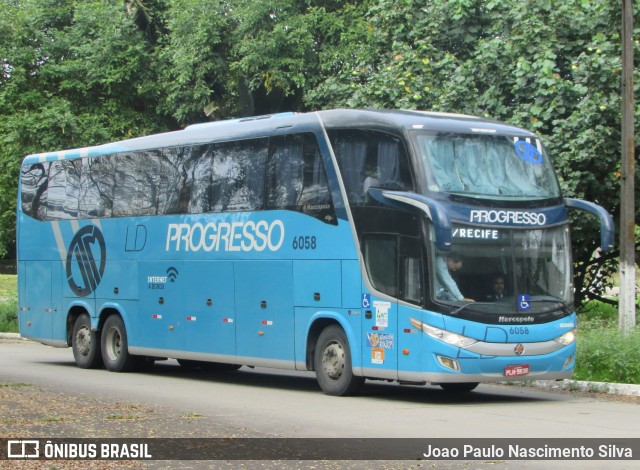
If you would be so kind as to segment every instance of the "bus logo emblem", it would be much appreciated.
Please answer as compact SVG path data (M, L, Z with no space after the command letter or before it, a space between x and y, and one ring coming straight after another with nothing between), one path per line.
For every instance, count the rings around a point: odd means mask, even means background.
M72 291L77 295L81 297L87 296L96 290L102 279L104 272L106 260L106 250L104 237L98 227L90 225L82 228L76 233L70 244L66 260L66 274L68 283Z
M514 148L516 153L519 158L528 163L534 165L539 165L543 163L543 157L539 150L535 146L528 142L520 140L514 144Z

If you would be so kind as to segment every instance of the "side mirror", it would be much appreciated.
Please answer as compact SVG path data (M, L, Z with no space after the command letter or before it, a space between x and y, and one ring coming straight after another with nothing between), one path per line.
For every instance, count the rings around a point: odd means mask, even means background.
M369 188L368 193L373 199L385 205L406 210L408 206L418 210L427 216L428 219L432 221L435 229L435 240L437 248L444 251L451 251L452 236L451 221L443 205L439 202L425 196L414 193L408 192L386 190L378 188Z
M565 198L564 203L567 208L571 208L587 212L599 218L601 230L600 237L601 239L600 244L603 252L608 252L614 249L615 228L613 220L610 214L602 207L596 204L582 200L570 198Z

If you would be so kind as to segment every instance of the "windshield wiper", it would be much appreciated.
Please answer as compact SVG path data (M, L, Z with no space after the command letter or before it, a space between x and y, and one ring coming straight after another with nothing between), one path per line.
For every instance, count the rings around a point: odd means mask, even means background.
M544 298L538 299L532 298L534 299L529 299L528 302L533 303L553 303L560 304L562 310L566 313L572 313L572 309L566 304L566 302L558 298Z
M456 315L460 313L463 310L472 305L485 304L487 303L485 302L467 302L467 303L461 306L454 310L450 310L450 315Z

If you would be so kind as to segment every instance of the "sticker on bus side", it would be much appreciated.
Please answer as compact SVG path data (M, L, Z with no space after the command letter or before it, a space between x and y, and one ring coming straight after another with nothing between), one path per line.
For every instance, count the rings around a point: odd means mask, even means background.
M104 237L100 229L94 225L87 225L79 230L74 236L68 248L65 266L67 281L72 291L79 297L85 297L95 291L100 283L104 275L107 253L105 241Z
M540 165L543 161L543 157L539 150L535 146L528 142L522 140L518 140L514 145L515 152L520 159L527 163L534 165Z

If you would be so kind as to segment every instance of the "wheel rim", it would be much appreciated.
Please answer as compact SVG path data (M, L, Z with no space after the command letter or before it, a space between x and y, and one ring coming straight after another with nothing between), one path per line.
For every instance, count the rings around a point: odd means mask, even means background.
M91 338L91 334L89 330L86 326L84 326L78 330L76 334L76 349L82 356L86 356L90 353L92 345Z
M121 353L122 349L122 340L120 332L117 328L112 328L107 332L106 344L107 348L106 352L108 356L111 361L117 361Z
M346 365L344 349L340 343L334 341L327 345L323 351L322 360L322 366L323 370L328 377L333 380L338 380L343 374Z

